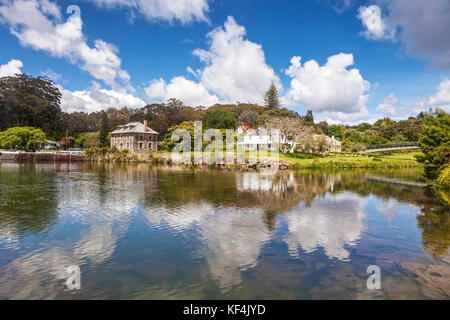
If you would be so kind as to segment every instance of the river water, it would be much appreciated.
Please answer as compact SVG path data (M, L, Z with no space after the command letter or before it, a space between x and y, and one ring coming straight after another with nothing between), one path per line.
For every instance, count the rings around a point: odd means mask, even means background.
M129 165L69 164L32 164L0 163L0 299L406 299L450 299L450 195L418 186L394 184L383 178L391 178L421 182L421 171L416 169L388 171L278 171L244 172L237 170L162 168L145 164ZM67 268L72 265L80 266L81 289L69 290L66 285ZM367 267L376 265L380 270L380 289L369 289Z

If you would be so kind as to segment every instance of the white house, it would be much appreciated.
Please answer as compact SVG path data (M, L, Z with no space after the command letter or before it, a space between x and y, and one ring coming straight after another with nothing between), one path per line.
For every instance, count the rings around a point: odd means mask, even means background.
M55 141L48 140L47 139L43 145L43 149L48 150L55 150L59 148L59 143Z
M264 149L265 150L278 151L280 144L289 144L293 148L295 147L295 143L289 142L286 139L280 132L279 130L270 130L262 128L256 129L248 129L244 126L240 126L237 130L237 132L241 137L237 145L244 145L246 150L251 150L255 151Z
M339 140L335 139L334 134L332 137L326 136L326 139L329 145L329 152L342 152L342 144Z
M325 137L325 139L328 145L328 150L325 152L341 152L342 150L342 143L333 136L332 137L326 136L322 134L314 134L312 137L315 139L317 139L321 137ZM301 147L302 150L303 148L303 146L299 146Z

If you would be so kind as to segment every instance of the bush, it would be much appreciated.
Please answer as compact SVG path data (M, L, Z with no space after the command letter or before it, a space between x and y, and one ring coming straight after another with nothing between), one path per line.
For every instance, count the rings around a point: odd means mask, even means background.
M214 129L236 129L236 121L234 113L224 110L212 110L206 112L203 118L203 125L205 129L213 128Z
M447 166L441 173L438 178L437 180L439 184L441 184L443 187L448 188L450 189L450 166Z
M14 127L6 130L7 131L0 132L0 149L16 150L20 150L29 152L33 152L39 149L42 144L45 143L46 137L44 133L41 129L30 127Z

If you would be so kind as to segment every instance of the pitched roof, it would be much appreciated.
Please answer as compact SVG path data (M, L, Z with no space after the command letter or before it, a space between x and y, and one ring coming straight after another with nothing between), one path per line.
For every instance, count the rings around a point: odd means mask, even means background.
M134 122L124 125L119 125L116 129L115 131L111 132L111 134L135 133L144 133L159 134L159 133L148 127L146 131L144 130L144 126L142 123L138 122Z

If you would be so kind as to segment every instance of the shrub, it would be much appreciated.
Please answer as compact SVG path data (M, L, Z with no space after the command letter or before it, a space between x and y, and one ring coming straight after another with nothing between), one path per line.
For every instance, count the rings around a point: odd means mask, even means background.
M447 166L441 173L438 178L437 180L439 184L441 184L443 187L448 188L450 189L450 166Z
M19 150L30 152L34 152L39 148L41 144L45 142L46 137L44 133L41 129L30 127L15 127L5 130L7 131L0 132L0 149Z

